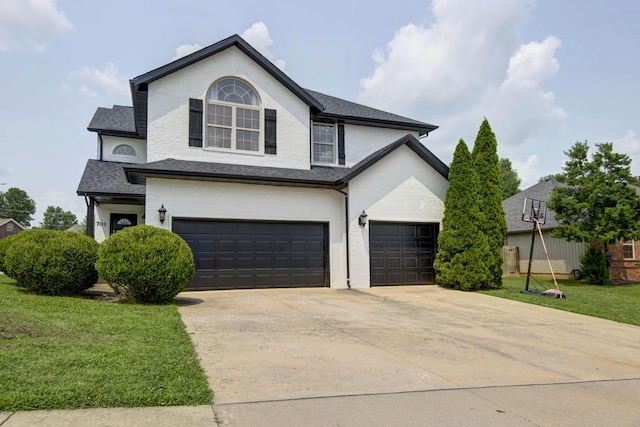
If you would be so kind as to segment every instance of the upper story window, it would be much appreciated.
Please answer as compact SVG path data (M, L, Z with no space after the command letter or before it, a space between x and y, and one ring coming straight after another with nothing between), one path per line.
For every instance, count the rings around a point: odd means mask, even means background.
M209 91L207 99L206 128L206 147L210 148L237 151L260 152L261 115L260 101L256 92L250 85L241 80L234 78L225 78L216 82Z
M126 144L120 144L113 149L113 154L115 155L119 155L133 157L137 157L137 153L135 149L131 146Z
M328 163L332 164L335 163L336 156L335 141L335 129L333 125L329 124L321 124L315 123L313 124L312 139L312 157L313 163Z
M8 223L6 229L9 232L13 231L13 225L12 223Z
M628 242L627 241L623 242L623 258L626 259L635 259L634 247L634 245L635 247L633 239L632 241Z

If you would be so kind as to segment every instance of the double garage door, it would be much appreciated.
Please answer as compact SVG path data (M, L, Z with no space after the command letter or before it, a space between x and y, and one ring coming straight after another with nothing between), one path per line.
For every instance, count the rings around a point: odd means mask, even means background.
M327 223L236 221L183 219L173 219L173 230L187 242L194 255L196 270L194 278L186 287L191 290L269 288L274 287L318 287L329 286L328 227ZM370 269L371 286L388 285L435 284L433 264L436 255L438 224L426 223L392 223L371 221L369 225Z
M194 255L196 270L194 278L187 286L188 290L232 289L282 287L316 287L329 286L327 223L222 221L185 219L173 219L173 231L180 235L190 246Z

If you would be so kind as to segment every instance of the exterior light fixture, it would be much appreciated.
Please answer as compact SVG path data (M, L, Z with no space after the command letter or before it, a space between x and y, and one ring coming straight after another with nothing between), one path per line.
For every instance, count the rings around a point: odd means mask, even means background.
M363 210L358 219L358 221L359 225L363 227L366 225L367 219L368 216L364 210Z
M160 209L158 209L159 217L161 224L165 221L165 218L167 210L165 208L163 204L162 204Z

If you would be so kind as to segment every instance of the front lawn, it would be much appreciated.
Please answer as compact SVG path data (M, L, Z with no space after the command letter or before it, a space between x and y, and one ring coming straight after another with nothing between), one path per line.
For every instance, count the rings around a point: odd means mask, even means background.
M204 405L211 404L212 395L189 337L175 305L157 306L104 302L86 298L38 296L25 292L4 275L0 273L0 411L105 407L122 407Z
M558 280L558 285L560 289L567 297L562 299L557 299L540 296L524 294L519 291L525 289L526 277L503 277L503 288L497 290L481 291L485 294L549 307L635 325L640 327L640 284L596 286L573 280ZM529 289L555 288L552 279L537 279L542 285L538 284L532 277Z

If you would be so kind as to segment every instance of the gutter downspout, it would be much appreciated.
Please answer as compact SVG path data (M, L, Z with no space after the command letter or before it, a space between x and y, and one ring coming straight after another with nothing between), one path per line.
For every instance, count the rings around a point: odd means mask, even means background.
M349 194L338 189L334 188L334 190L344 195L345 197L345 222L346 242L345 240L346 246L346 262L347 284L349 289L351 288L350 281L350 256L349 233Z
M90 237L95 238L95 229L94 218L95 220L94 214L95 204L93 198L89 196L85 196L85 202L87 206L87 212L86 227L85 234Z
M98 132L99 144L99 148L98 159L99 161L103 161L103 142L102 133L100 132Z

